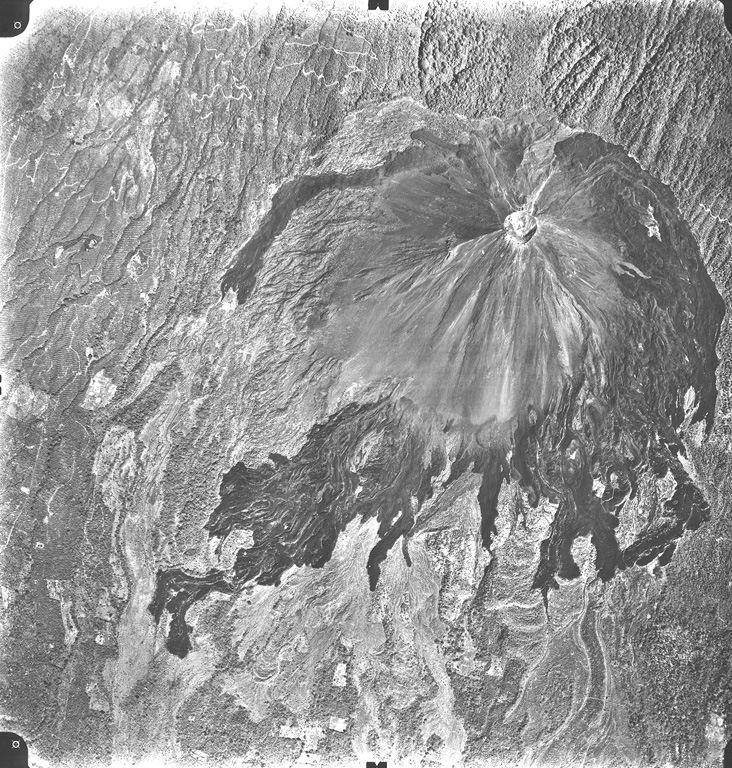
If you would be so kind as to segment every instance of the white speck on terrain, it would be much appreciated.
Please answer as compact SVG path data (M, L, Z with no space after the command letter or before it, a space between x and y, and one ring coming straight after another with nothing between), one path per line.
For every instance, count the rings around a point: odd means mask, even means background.
M344 663L338 663L334 672L332 681L332 685L336 687L345 687L347 683L347 665Z

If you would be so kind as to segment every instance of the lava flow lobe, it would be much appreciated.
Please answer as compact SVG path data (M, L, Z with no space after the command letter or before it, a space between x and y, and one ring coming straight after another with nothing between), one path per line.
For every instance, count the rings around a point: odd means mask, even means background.
M175 619L168 648L182 656L191 648L184 619L187 605L212 589L231 591L248 583L275 584L291 566L321 567L329 559L340 531L354 518L379 520L379 540L367 565L372 590L389 547L400 538L408 561L407 541L424 502L467 471L479 473L483 544L490 548L501 485L515 478L534 507L544 498L557 506L549 536L542 543L533 585L545 593L580 573L570 551L577 536L592 535L599 577L608 580L619 569L658 558L667 563L684 529L694 530L709 515L708 504L685 470L681 424L703 421L710 429L715 405L716 342L723 313L722 301L706 272L697 245L668 190L620 149L591 134L572 132L553 121L519 118L475 122L461 141L446 140L437 129L415 129L410 147L388 153L371 168L302 177L281 187L270 210L222 282L222 293L235 290L240 304L254 299L260 271L275 247L290 247L325 263L317 292L317 320L304 325L313 358L337 360L339 373L331 393L343 406L311 431L299 454L251 468L239 463L223 478L220 503L207 524L209 533L222 539L239 527L253 532L253 545L240 550L232 574L187 575L179 569L160 573L153 610L158 618L166 606ZM614 533L627 503L636 496L641 478L665 478L671 473L675 489L634 541L621 548ZM394 394L372 402L359 394L391 381Z

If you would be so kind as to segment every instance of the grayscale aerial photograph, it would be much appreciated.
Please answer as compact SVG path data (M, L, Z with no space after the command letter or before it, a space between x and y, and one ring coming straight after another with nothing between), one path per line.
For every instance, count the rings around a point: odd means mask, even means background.
M23 19L0 23L0 467L0 768L729 768L732 764L732 45L732 6L719 0L304 0L107 3L36 0Z

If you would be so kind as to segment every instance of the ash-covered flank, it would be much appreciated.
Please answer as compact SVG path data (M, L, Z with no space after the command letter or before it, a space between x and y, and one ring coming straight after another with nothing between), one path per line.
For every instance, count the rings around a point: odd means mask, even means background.
M442 138L437 130L414 130L412 147L388 153L373 167L346 173L311 174L282 186L266 216L222 282L222 294L234 289L242 305L257 291L258 275L275 243L305 250L303 257L324 261L324 278L314 289L319 309L303 329L314 360L337 360L338 374L330 394L343 405L313 429L297 455L252 468L239 463L223 478L220 503L206 524L210 535L223 539L236 528L251 530L253 546L239 550L233 572L187 577L181 570L161 574L153 610L159 619L165 606L174 615L169 649L182 657L190 647L184 615L190 604L213 589L236 590L249 583L276 584L290 566L324 566L340 533L353 518L378 517L380 540L366 564L372 590L387 551L400 537L408 560L408 539L424 502L466 472L479 472L483 544L490 549L500 487L512 478L519 480L530 506L544 498L557 506L550 534L542 543L538 570L526 576L544 594L580 573L570 551L576 537L591 534L599 577L606 581L624 567L670 558L678 538L708 518L708 504L685 470L681 425L702 421L710 428L716 397L716 344L724 306L704 267L696 244L667 187L650 176L620 148L592 135L520 115L514 121L483 120L459 143ZM632 543L621 549L614 532L642 477L669 477L676 486ZM368 403L363 393L385 382L393 382L395 395ZM303 243L293 222L294 215L316 235Z

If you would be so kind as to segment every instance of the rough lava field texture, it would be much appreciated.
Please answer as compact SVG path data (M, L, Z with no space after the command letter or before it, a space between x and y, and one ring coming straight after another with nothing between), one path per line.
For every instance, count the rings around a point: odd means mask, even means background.
M537 3L393 2L391 12L366 12L365 3L236 10L91 12L69 6L48 14L3 60L3 469L0 691L1 727L24 734L38 766L358 766L371 759L395 766L716 767L732 730L732 581L730 328L726 308L732 287L732 44L714 0Z

